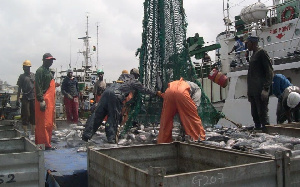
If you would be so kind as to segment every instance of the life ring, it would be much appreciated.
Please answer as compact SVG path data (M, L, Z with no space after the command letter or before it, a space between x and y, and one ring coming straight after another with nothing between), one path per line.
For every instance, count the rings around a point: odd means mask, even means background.
M289 7L286 7L282 13L281 18L281 22L284 22L292 19L294 16L295 11L293 7L291 6L287 6ZM290 11L290 16L287 18L285 17L287 12Z

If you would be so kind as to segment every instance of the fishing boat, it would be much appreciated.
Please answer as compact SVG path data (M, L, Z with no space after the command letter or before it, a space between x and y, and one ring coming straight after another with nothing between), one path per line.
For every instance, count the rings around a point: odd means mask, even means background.
M215 84L212 86L208 86L204 83L203 86L204 90L211 98L212 102L222 102L222 111L226 117L237 123L252 127L254 123L251 114L250 104L247 97L247 82L248 64L245 56L246 50L241 52L241 62L236 61L236 53L228 54L235 44L235 36L246 39L250 35L259 37L259 46L267 51L272 60L274 72L282 74L289 78L294 86L300 86L299 74L300 66L300 53L299 49L300 37L300 22L299 18L300 4L300 0L274 0L272 6L267 6L263 3L259 1L243 8L233 21L229 20L228 6L224 10L228 13L224 18L225 25L226 29L217 36L216 42L220 44L221 48L216 50L216 62L212 66L219 69L217 70L228 77L228 86L223 88ZM276 111L278 99L274 96L270 96L269 103L270 124L276 124ZM233 126L232 122L222 119L217 123L224 126ZM207 79L203 82L209 82L208 77Z
M92 93L94 85L97 80L97 76L98 60L98 51L97 51L96 50L96 46L90 46L91 42L90 40L91 38L89 34L89 17L87 14L86 19L86 29L85 36L77 38L83 41L83 49L78 51L78 53L82 55L83 59L82 63L80 67L72 67L71 61L68 69L72 69L73 71L73 75L77 80L80 94L79 97L79 104L80 114L84 111L89 111L90 107L91 107L90 102L90 100L94 98L93 93ZM60 76L58 77L60 81L61 84L63 80L67 75L67 70L62 70L59 72ZM57 103L63 103L63 96L60 92L56 94L59 95ZM97 61L96 64L92 64L92 56L97 52ZM98 32L98 25L97 27L97 34ZM98 40L98 36L97 35L97 40Z

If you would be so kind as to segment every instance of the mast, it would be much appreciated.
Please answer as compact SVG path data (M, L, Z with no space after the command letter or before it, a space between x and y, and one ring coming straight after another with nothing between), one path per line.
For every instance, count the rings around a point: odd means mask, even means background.
M225 18L223 18L226 28L226 32L228 36L230 32L230 27L232 24L232 23L229 17L229 0L227 0L226 4L225 1L226 0L223 0L223 17ZM225 12L226 10L226 14L225 16Z
M84 41L85 47L85 51L81 52L84 56L84 63L82 67L84 68L84 75L83 79L84 83L86 81L87 71L91 65L89 63L90 55L89 38L90 38L89 35L88 24L89 26L88 15L87 13L86 33L86 35L87 36L83 37L77 39L83 39Z

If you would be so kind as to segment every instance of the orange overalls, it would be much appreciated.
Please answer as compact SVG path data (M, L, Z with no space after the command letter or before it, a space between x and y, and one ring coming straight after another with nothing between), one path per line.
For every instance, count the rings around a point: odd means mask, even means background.
M129 116L128 115L130 108L130 106L126 106L126 103L132 99L133 95L133 94L131 91L129 94L123 102L123 106L122 110L121 114L122 112L122 121L120 125L121 126L123 126L127 121Z
M164 100L163 107L161 115L159 135L158 136L157 143L167 143L172 142L172 136L173 120L174 116L178 113L182 124L185 130L186 134L190 136L196 142L200 136L200 140L205 140L205 132L200 118L197 111L197 108L193 100L191 99L189 91L190 91L190 87L188 83L187 83L181 78L180 80L171 82L168 84L168 88L163 95Z
M35 143L38 144L45 144L45 147L52 148L51 144L52 132L54 120L55 100L55 82L53 79L50 81L50 85L48 89L44 95L44 99L46 103L46 110L41 112L40 107L40 103L36 98L35 101L35 119L36 123L35 130Z

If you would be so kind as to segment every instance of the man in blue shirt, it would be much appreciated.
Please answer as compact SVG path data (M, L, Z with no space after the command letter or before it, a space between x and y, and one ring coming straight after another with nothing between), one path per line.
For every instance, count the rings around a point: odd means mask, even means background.
M233 47L231 51L227 54L230 55L234 50L235 52L235 59L237 63L243 64L240 54L244 49L245 51L245 47L243 43L238 36L235 36L235 41L237 42L235 42Z
M285 115L284 115L286 112L282 104L283 94L286 88L293 85L290 82L284 75L280 74L275 74L273 78L272 91L272 92L278 99L277 109L276 113L277 119L277 123L283 123L286 119Z

